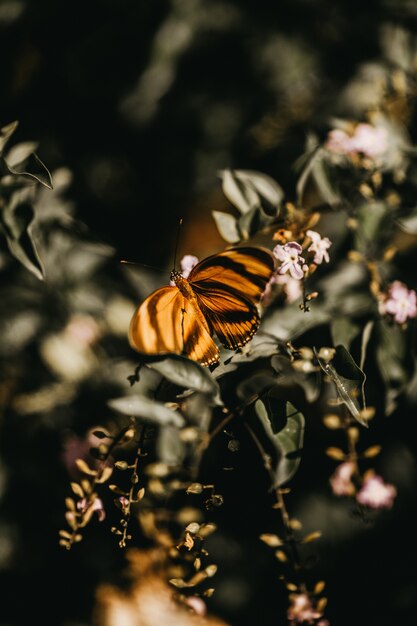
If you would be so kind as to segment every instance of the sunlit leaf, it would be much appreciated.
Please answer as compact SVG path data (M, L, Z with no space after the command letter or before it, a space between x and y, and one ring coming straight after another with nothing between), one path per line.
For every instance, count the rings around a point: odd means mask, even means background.
M259 206L259 197L253 186L245 184L235 170L226 169L220 172L219 173L222 179L222 188L225 195L230 202L243 214Z
M184 420L180 414L167 407L162 403L140 395L132 395L130 396L116 398L108 401L108 405L113 409L123 414L140 418L144 420L162 425L170 425L180 427L184 425Z
M283 544L282 540L277 536L278 535L265 533L260 535L260 539L269 546L272 547L277 547L283 545Z
M10 138L18 127L18 121L13 121L0 129L0 155L3 151L5 146Z
M223 183L223 191L231 203L242 213L246 213L255 208L261 208L268 215L277 216L279 207L283 199L284 195L282 188L273 178L261 172L249 170L224 170L220 173Z
M181 387L206 394L213 397L219 397L219 388L217 383L213 378L208 368L203 367L196 362L180 355L170 355L161 359L150 361L146 363L147 367L156 371L169 381Z
M402 217L397 220L397 225L405 232L413 235L417 234L417 208L415 208L406 216Z
M32 179L40 183L49 189L53 189L52 178L48 169L34 152L31 152L23 161L12 166L2 157L0 157L0 167L3 175L8 174L25 178Z
M43 265L39 256L32 232L32 225L34 218L34 212L32 206L26 202L15 204L12 202L6 205L0 215L0 223L3 227L5 233L8 246L11 254L38 278L42 280L44 276Z
M236 243L240 241L241 237L238 226L236 218L232 215L224 212L216 211L212 211L212 214L217 227L220 234L224 240L230 243Z

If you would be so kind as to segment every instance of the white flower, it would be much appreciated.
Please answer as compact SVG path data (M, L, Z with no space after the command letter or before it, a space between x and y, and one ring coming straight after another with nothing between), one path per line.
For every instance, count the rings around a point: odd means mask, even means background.
M320 264L324 261L328 263L329 261L329 255L327 251L332 244L332 242L326 237L322 238L319 233L311 230L308 230L306 234L313 241L308 249L308 252L313 252L315 255L313 261L316 265Z

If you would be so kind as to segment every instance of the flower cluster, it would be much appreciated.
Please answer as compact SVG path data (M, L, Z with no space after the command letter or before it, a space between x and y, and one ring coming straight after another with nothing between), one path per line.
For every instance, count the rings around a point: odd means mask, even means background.
M355 128L352 135L341 129L332 129L329 133L324 147L331 152L340 155L352 156L355 155L363 155L371 159L376 159L381 156L387 151L388 145L388 140L386 128L381 127L375 127L366 123L359 123Z
M340 496L355 496L357 502L362 505L374 509L388 509L392 508L397 492L396 488L392 484L385 483L383 479L372 471L367 472L363 479L360 489L357 491L352 479L357 469L356 463L350 461L346 461L338 465L330 480L330 484L334 494Z
M398 280L391 283L388 288L387 293L382 295L379 304L379 312L383 315L389 315L398 324L402 325L409 319L415 318L417 315L417 293L413 290L409 290L405 284Z
M275 284L281 285L286 296L286 300L289 304L299 299L303 295L302 281L307 275L310 269L305 259L302 255L303 251L303 247L296 241L290 241L284 244L279 244L274 247L273 253L280 264L270 280L265 290L263 297L263 303L269 303L272 298L272 289ZM306 236L312 241L307 249L307 253L313 254L312 264L319 265L324 262L328 263L330 259L328 250L332 243L329 238L323 237L315 231L311 230L306 230ZM308 238L304 240L308 243Z

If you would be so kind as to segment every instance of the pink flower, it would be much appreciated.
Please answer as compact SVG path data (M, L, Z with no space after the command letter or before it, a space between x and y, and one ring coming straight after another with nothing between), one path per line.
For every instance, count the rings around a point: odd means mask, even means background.
M93 433L97 430L107 433L106 429L100 426L90 428L85 435L80 437L72 433L65 438L61 455L61 460L71 477L77 479L80 474L75 461L80 458L95 466L98 462L90 456L90 448L97 447L102 443L106 443L106 439L98 439ZM108 462L110 465L110 460Z
M288 274L281 275L277 273L275 273L267 284L262 296L262 303L265 305L271 304L273 284L280 284L286 297L286 302L290 303L295 301L302 297L302 289L300 281L293 278Z
M405 323L407 319L416 317L417 313L417 293L413 290L409 290L405 284L399 281L394 281L389 287L384 299L379 302L379 310L381 314L388 314L392 315L395 322L399 324Z
M351 137L344 131L340 129L332 129L328 134L326 143L325 144L325 148L331 152L338 154L349 154L351 150Z
M185 603L199 616L204 617L207 612L207 608L205 603L203 599L199 597L194 595L195 596L190 596L185 599Z
M306 234L312 241L312 242L308 249L308 252L314 252L315 255L313 261L316 265L322 264L323 260L328 263L329 261L329 255L327 251L332 244L332 242L326 237L322 238L319 233L311 230L308 230Z
M299 624L305 622L313 624L315 620L322 617L322 612L315 610L309 597L306 593L298 593L290 595L291 606L289 608L287 612L288 620L293 624Z
M301 298L303 293L300 281L293 278L288 274L282 275L276 274L276 283L281 284L286 295L286 301L289 303L293 302Z
M289 272L292 278L300 280L304 277L304 273L302 267L305 261L300 255L302 251L302 247L297 242L290 242L283 245L278 245L273 249L273 253L277 259L281 261L281 265L278 269L278 274L284 274Z
M356 496L357 501L361 504L375 509L392 508L397 492L396 488L393 485L385 483L380 476L371 474L368 478L366 478L361 489Z
M386 151L388 146L386 129L382 127L378 128L366 123L360 123L356 128L353 136L351 140L351 151L363 154L371 158L375 158L383 155Z
M189 275L194 266L198 263L199 260L197 256L191 255L184 255L181 260L180 262L181 272L184 278L188 278Z
M353 474L355 470L355 464L351 461L347 461L338 465L335 471L331 477L329 481L334 494L340 496L346 495L347 496L352 495L356 492L353 484L351 480Z
M65 328L65 333L77 344L82 348L86 348L95 342L99 336L99 329L97 324L93 318L87 315L76 314L72 317Z
M388 140L386 128L381 127L378 128L366 123L361 123L356 126L353 134L349 134L343 130L339 129L334 129L329 132L325 147L328 151L338 154L345 155L362 154L372 159L382 156L387 151L388 145Z
M194 266L199 262L199 258L193 255L184 255L180 261L180 265L181 273L184 278L188 278L189 275ZM169 285L174 286L175 282L171 280Z
M97 497L94 500L90 501L84 498L77 503L77 508L80 512L84 514L92 509L92 511L97 513L99 521L103 521L106 516L102 500Z

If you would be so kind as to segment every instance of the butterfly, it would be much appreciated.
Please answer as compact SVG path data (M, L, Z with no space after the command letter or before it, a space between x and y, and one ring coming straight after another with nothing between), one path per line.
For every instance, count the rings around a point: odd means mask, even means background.
M205 366L217 363L220 359L220 350L211 336L215 333L223 346L233 351L245 345L257 331L260 321L258 306L262 294L275 269L275 258L269 250L261 247L232 247L202 260L195 265L186 279L179 271L171 271L171 280L175 285L158 288L143 301L134 312L129 329L129 343L137 351L146 355L168 353L183 354Z

